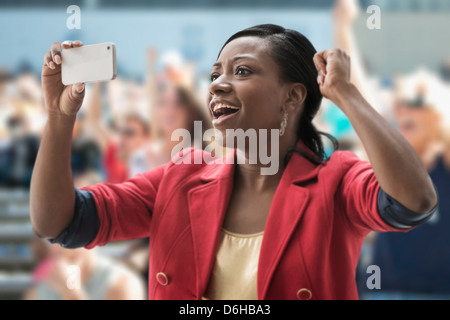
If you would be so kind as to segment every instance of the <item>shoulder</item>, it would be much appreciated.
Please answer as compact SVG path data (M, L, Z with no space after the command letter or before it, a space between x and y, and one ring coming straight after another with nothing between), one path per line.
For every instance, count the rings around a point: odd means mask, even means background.
M324 168L327 168L329 170L334 170L339 169L345 172L355 166L355 165L360 166L360 165L365 166L370 166L369 162L362 160L354 153L350 151L343 151L337 150L339 151L335 151L325 163Z
M339 181L346 177L351 176L358 175L365 172L369 173L373 172L371 164L367 161L362 160L354 153L350 151L335 151L326 162L324 162L319 174L319 176L326 177L328 181L330 179L334 180Z
M222 160L223 163L223 158L215 157L210 153L201 149L191 148L186 148L172 156L171 160L168 162L152 169L142 174L139 174L134 178L139 179L144 179L154 185L158 185L164 181L170 184L179 184L187 179L192 180L192 179L196 180L206 173L218 168Z
M135 272L129 269L121 262L114 261L103 257L103 261L99 265L98 271L102 271L106 276L108 284L108 288L106 296L106 299L111 300L140 300L145 298L145 293L143 281Z
M172 156L171 160L166 164L163 169L165 174L192 175L197 173L201 174L211 167L217 166L223 162L223 158L217 157L208 152L201 149L193 148L186 148Z

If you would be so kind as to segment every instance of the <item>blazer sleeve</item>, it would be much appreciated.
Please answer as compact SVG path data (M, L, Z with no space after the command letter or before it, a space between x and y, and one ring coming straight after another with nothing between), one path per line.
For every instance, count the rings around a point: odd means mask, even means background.
M157 195L159 186L165 171L170 163L169 163L153 169L143 174L139 174L132 178L120 184L106 183L101 183L79 189L89 191L92 195L94 200L99 222L99 226L98 231L94 239L84 247L89 249L98 246L102 246L112 241L135 239L147 237L149 236L152 213Z
M366 161L362 161L354 154L350 152L341 152L341 161L342 177L338 192L343 209L351 225L361 234L366 234L371 231L383 232L394 231L408 231L426 221L437 211L437 207L432 210L428 213L422 214L415 213L410 210L384 192L381 188L376 178L371 165Z

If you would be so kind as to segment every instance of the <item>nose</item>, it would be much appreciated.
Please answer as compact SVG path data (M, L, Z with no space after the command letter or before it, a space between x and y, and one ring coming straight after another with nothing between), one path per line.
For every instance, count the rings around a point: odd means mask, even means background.
M230 93L232 91L232 87L230 83L226 79L224 75L223 75L212 81L209 87L209 92L212 96Z

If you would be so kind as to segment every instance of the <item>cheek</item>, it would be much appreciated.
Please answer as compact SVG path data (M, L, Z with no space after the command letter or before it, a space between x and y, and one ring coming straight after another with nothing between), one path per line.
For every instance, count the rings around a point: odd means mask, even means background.
M209 109L210 103L212 101L212 97L210 93L208 93L206 97L206 105Z
M263 83L258 83L249 85L241 91L241 100L243 107L243 115L245 116L245 120L252 124L253 127L268 128L277 128L281 114L280 110L281 108L281 100L279 97L279 90L272 85Z
M126 140L125 138L121 138L118 140L118 144L119 150L123 150L128 145Z
M166 113L167 108L161 107L156 110L156 117L158 120L162 120L166 115L167 111Z
M398 122L402 119L402 113L400 109L396 108L395 107L393 114L395 121Z
M173 110L172 115L173 118L176 119L177 124L180 125L184 126L185 124L188 120L188 115L185 109L178 108Z
M417 112L412 114L412 118L419 130L426 130L429 125L429 117L427 117L427 115L420 112Z

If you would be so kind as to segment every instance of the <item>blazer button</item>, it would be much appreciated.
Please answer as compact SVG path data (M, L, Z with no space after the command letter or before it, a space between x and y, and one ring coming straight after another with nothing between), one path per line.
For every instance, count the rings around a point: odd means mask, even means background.
M297 295L297 299L300 300L310 300L312 297L312 293L309 289L305 288L301 288L303 289L298 290Z
M166 274L162 272L160 272L156 274L156 278L159 284L164 285L162 286L166 286L169 282L168 278Z

